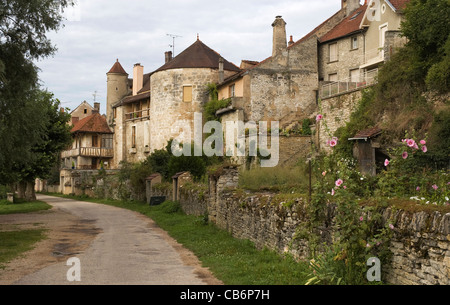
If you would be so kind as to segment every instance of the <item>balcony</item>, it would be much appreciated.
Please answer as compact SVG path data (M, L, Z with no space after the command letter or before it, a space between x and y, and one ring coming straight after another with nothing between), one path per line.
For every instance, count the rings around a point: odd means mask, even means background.
M108 158L113 158L114 156L114 152L112 148L108 148L88 147L83 147L79 148L68 150L62 152L62 158L68 158L81 156L82 157L87 157Z
M150 109L145 109L143 110L136 111L134 112L126 113L125 116L125 121L133 121L138 120L149 119L150 117Z
M322 86L321 91L321 98L324 99L333 96L346 93L351 91L363 89L376 83L378 74L378 69L373 69L375 70L368 71L360 75L359 79L356 80L351 78L340 80L336 82L330 82Z

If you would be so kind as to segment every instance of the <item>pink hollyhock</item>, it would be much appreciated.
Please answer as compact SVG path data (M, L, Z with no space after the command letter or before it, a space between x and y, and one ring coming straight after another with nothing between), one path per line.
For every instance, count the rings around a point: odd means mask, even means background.
M361 221L365 220L364 219L362 216L358 219Z
M439 187L435 184L431 186L433 187L432 188L435 190L439 189L437 188Z
M392 231L394 229L394 225L390 224L389 223L389 227Z
M423 145L422 148L422 150L425 154L427 151L427 146Z
M335 147L337 145L337 141L333 139L329 141L330 148L331 147Z
M408 157L408 153L407 152L403 152L402 154L402 158L405 159L409 158Z
M421 140L420 143L422 145L426 145L426 141L425 140Z
M388 159L386 159L384 163L384 165L386 168L389 164L390 163Z
M420 191L421 188L418 186L416 189L416 191Z
M320 114L316 116L316 121L318 122L323 119L323 115Z
M413 139L408 139L407 138L406 143L409 147L414 147L416 143L415 142Z
M343 181L342 179L338 179L335 183L336 186L339 187L342 185Z
M335 192L334 187L331 192L331 195L334 196L335 194Z

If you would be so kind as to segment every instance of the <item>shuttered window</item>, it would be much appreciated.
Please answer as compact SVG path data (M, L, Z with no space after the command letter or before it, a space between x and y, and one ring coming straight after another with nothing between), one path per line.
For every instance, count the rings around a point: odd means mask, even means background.
M333 62L338 60L338 48L337 43L334 43L329 45L329 62Z
M183 101L186 102L192 102L192 86L184 86L183 89Z

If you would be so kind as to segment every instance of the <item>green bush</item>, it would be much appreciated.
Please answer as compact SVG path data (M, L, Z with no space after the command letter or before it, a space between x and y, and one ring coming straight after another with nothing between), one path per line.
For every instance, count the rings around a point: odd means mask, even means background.
M182 209L180 203L177 201L166 201L161 204L161 209L164 213L169 214L181 213L182 211Z

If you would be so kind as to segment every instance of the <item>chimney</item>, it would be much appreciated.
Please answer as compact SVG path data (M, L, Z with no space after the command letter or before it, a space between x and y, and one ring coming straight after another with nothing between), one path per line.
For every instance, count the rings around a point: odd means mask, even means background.
M140 91L143 87L143 67L140 63L136 63L134 66L133 71L133 96L137 95L138 91Z
M62 106L60 109L60 113L64 113L65 111L65 110Z
M100 103L96 102L94 102L94 108L93 113L100 113Z
M223 82L224 80L224 60L221 56L219 59L219 84Z
M294 36L290 35L290 41L288 42L288 46L290 46L294 44L293 37Z
M172 51L168 51L166 52L165 53L165 63L167 63L171 61L172 59L172 55L173 57Z
M345 16L348 16L353 12L360 7L360 0L342 0L342 9L345 10Z
M282 51L287 48L286 29L286 23L282 18L281 16L277 16L275 20L272 25L273 29L273 51L272 56L274 57L277 55L281 54Z

